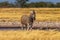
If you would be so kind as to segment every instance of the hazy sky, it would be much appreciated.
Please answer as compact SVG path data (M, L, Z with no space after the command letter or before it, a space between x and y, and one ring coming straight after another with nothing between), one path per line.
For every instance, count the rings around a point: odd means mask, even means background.
M52 2L57 3L55 2L60 2L60 0L29 0L29 2L36 2L43 1L48 2ZM7 1L11 2L15 2L15 0L0 0L0 2Z

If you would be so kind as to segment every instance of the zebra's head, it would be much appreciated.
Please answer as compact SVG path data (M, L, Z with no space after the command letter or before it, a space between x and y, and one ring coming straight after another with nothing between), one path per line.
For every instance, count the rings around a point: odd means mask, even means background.
M34 19L35 21L36 17L35 19L36 15L35 10L32 10L30 13L30 17Z

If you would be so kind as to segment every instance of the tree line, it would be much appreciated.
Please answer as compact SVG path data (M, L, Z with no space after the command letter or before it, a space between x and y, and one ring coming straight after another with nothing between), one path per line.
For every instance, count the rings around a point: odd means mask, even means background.
M16 2L14 3L9 3L8 1L2 2L0 2L0 8L4 7L4 8L8 7L7 8L13 7L24 8L60 8L60 2L55 3L49 2L34 2L28 3L29 0L16 0Z

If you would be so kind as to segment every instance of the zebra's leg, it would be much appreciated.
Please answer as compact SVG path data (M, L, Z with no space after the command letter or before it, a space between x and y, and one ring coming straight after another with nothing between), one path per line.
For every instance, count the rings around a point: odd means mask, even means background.
M32 29L32 23L30 29L31 31Z
M32 24L31 22L29 29L32 30Z
M27 29L28 30L30 30L30 24L28 24Z

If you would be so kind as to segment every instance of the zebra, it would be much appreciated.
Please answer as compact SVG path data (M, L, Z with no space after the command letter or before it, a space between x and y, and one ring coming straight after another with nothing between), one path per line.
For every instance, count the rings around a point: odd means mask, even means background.
M29 30L30 29L32 29L33 23L36 19L36 14L34 10L32 10L29 16L27 15L22 15L21 19L22 29L24 29L24 27ZM29 24L29 28L28 26Z

